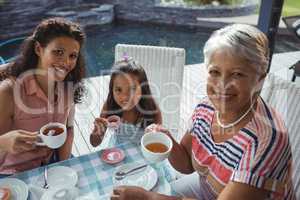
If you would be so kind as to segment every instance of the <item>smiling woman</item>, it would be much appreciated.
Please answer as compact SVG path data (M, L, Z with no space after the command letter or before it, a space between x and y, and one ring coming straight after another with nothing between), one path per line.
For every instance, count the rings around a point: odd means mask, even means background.
M17 56L14 62L7 64L2 74L5 79L0 82L0 175L8 175L41 166L43 164L69 158L71 152L73 140L73 133L72 124L74 112L74 103L79 102L82 96L82 90L81 81L84 75L85 67L82 52L82 47L85 37L82 31L78 25L61 18L52 18L41 22L36 28L31 36L24 40L21 50L21 54ZM55 150L44 147L37 147L38 133L41 127L50 122L60 122L68 127L66 141L63 146Z

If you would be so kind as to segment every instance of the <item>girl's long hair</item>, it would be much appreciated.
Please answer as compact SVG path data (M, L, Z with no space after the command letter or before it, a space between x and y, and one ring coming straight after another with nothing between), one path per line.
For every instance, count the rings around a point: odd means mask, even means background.
M141 87L142 96L136 108L138 114L138 118L142 123L142 127L146 127L155 121L155 116L159 109L152 96L152 95L146 74L142 66L138 64L133 61L123 60L125 61L120 61L115 64L112 69L111 79L110 79L108 96L106 102L107 116L113 115L117 115L121 117L123 113L122 109L116 102L113 96L113 84L115 79L117 75L122 75L127 74L135 76L138 80Z

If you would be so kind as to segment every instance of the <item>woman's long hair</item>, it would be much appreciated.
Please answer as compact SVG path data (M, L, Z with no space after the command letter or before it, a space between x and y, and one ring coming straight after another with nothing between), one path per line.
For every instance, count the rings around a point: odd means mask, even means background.
M136 108L138 114L138 118L142 123L142 127L145 127L149 125L154 122L155 116L158 111L158 107L153 98L152 95L146 74L142 66L138 64L133 61L123 60L125 61L120 61L115 64L112 69L111 79L110 79L108 96L106 101L107 111L107 116L113 115L117 115L121 117L123 113L122 109L116 102L113 96L113 84L116 76L121 75L127 74L135 76L138 80L141 87L142 96Z
M84 92L83 88L82 79L85 75L85 63L83 55L83 49L82 47L85 39L85 35L78 24L68 21L62 18L51 18L41 22L35 29L32 35L25 39L22 44L20 53L17 57L15 61L10 64L7 68L4 73L6 77L12 76L16 78L20 76L23 72L36 68L38 63L38 57L35 51L35 45L37 41L42 47L46 47L52 40L58 37L69 37L77 41L80 45L80 49L76 65L74 69L68 74L64 81L66 83L71 81L75 87L74 92L74 102L76 103L80 102Z

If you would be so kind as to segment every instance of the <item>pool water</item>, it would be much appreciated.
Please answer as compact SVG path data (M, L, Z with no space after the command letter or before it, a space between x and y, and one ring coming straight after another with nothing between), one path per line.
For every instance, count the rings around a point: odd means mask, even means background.
M129 44L151 45L158 46L163 46L184 48L186 51L186 64L193 64L203 62L202 49L211 32L199 32L188 30L181 28L177 28L153 26L126 24L120 24L100 28L93 30L87 32L87 59L89 67L88 68L88 74L92 76L99 73L101 70L110 68L114 60L114 48L118 43Z
M114 51L115 45L119 43L162 46L177 47L186 49L186 64L194 64L203 62L202 50L205 42L209 37L212 31L213 30L204 30L183 28L183 27L178 28L167 26L158 26L138 24L116 24L112 25L108 25L95 27L89 27L86 32L87 38L85 49L87 65L87 77L98 76L104 74L110 69L114 61ZM300 50L300 46L295 45L295 41L291 40L289 37L283 38L280 35L276 40L275 49L275 53ZM17 54L17 47L20 43L20 41L4 47L0 47L0 56L7 60L9 58Z

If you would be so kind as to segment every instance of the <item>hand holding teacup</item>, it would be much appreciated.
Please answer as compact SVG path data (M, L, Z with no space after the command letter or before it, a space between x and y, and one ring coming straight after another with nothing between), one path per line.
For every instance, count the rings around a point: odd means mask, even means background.
M153 124L146 128L145 133L141 140L141 148L143 156L151 163L154 163L162 161L168 157L172 149L173 145L172 137L168 130L164 128L160 125Z
M90 141L93 146L95 146L99 145L102 141L107 130L107 128L113 129L117 129L120 125L121 124L121 120L119 116L115 115L113 115L106 118L99 117L101 118L96 118L94 122L94 128L91 135L90 136Z
M31 132L23 130L13 130L1 135L1 150L2 150L9 153L19 153L32 150L35 148L35 143L37 139L37 135L39 135L35 132Z
M66 126L64 124L56 122L52 122L45 125L40 129L39 134L38 136L41 141L36 143L36 145L41 146L46 146L52 149L56 149L60 147L65 143L67 136Z

